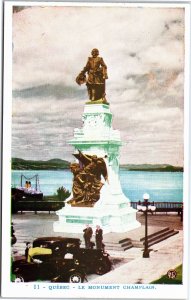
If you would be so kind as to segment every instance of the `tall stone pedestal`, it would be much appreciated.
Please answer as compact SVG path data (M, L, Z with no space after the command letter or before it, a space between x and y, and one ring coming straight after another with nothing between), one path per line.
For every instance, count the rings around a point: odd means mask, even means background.
M69 143L75 147L76 151L79 150L83 153L90 155L95 155L104 158L108 172L108 183L103 181L104 185L101 190L100 198L93 207L73 207L66 203L65 207L56 212L60 220L54 223L54 232L65 232L82 233L83 230L86 224L90 224L93 230L96 225L100 225L105 233L112 232L124 232L139 227L140 223L136 221L136 210L131 207L129 199L123 194L120 183L119 176L119 147L122 145L119 131L112 128L112 115L108 104L86 104L84 110L82 119L83 121L83 127L80 129L74 129L74 138ZM72 196L66 200L66 202L73 197Z

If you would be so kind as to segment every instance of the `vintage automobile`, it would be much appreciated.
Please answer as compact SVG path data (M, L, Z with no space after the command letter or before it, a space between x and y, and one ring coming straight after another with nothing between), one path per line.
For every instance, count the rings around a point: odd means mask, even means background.
M33 248L29 251L28 259L14 261L12 265L12 273L15 277L14 281L17 282L44 280L49 280L53 282L61 282L82 283L86 278L86 273L95 273L101 275L110 271L111 269L111 263L109 259L109 254L108 254L102 250L80 248L81 241L77 238L51 237L44 237L33 240Z
M51 255L41 255L44 257L33 258L33 261L29 262L22 260L14 261L12 265L12 271L13 277L14 282L26 282L40 280L49 280L53 282L62 282L79 283L84 282L85 274L84 270L76 260L72 259L53 258Z
M79 249L81 244L81 240L77 238L59 237L40 237L42 238L38 238L33 241L33 247L38 247L49 248L52 250L53 254L54 255L58 256L59 255L63 255L67 253L69 249L73 249L75 248Z
M31 262L27 262L26 260L20 260L12 262L12 277L14 282L24 282L42 280L49 280L53 282L62 282L79 283L84 282L86 275L83 268L78 261L73 259L67 258L56 258L49 254L45 255L38 255L34 256Z
M80 240L78 239L67 238L57 237L50 237L46 238L39 238L33 241L33 247L29 250L29 254L27 259L17 260L12 263L12 271L13 277L15 282L20 282L42 280L49 280L55 282L61 282L80 283L85 281L86 275L83 267L77 259L71 258L67 258L68 249L76 247L79 248L80 244Z
M79 264L84 266L86 273L95 273L99 275L103 275L111 270L111 263L109 258L109 254L104 251L105 250L90 249L80 248L81 240L76 238L50 237L44 237L46 238L41 238L34 240L33 245L33 247L42 247L51 248L53 252L54 255L59 256L63 256L68 253L72 254L74 259L78 260L81 263Z
M102 250L92 249L79 248L79 249L74 248L69 250L73 253L73 258L78 260L84 266L86 273L95 273L99 275L102 275L110 271L112 266L109 258L109 254L106 252Z

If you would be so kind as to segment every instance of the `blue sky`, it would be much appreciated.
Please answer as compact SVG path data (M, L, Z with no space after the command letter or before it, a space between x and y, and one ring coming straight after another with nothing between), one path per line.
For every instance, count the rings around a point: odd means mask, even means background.
M66 142L73 137L73 130L82 126L82 116L84 104L87 100L86 86L77 86L75 79L84 66L93 48L98 48L108 67L108 77L106 91L111 110L113 114L113 128L120 130L124 144L121 149L121 163L167 163L175 165L183 165L183 145L184 59L184 8L122 7L48 7L33 6L13 14L13 81L12 156L27 159L43 159L60 158L72 161L73 148Z

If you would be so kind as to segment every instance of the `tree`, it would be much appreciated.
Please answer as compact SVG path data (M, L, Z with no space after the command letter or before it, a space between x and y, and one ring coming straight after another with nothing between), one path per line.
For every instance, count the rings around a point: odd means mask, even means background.
M57 195L60 201L62 201L66 199L70 196L70 192L64 188L63 186L59 188L58 187L57 194Z

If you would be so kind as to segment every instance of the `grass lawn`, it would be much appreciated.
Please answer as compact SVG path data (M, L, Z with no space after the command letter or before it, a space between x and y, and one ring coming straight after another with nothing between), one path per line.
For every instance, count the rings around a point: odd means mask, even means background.
M153 284L182 284L182 265L178 266L175 270L176 270L177 274L176 278L168 278L168 276L166 275L164 275L160 278L159 279L152 282L150 283Z

